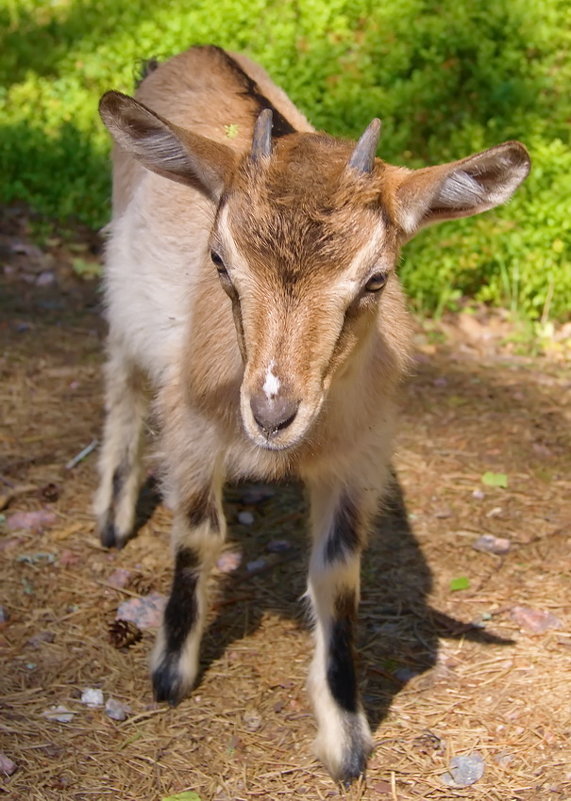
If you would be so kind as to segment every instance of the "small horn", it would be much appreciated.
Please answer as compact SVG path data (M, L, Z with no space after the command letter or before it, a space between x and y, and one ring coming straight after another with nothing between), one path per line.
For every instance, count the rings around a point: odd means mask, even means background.
M271 108L265 108L259 115L256 121L254 129L251 153L251 159L255 162L264 157L270 157L272 148L271 137L273 122L273 116Z
M374 118L360 138L352 154L348 165L350 168L363 173L371 173L373 169L374 161L380 136L381 122L379 118Z

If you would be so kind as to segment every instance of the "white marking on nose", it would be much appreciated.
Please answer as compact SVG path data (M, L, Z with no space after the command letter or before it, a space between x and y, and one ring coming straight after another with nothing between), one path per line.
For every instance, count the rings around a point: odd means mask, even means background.
M271 361L267 370L264 384L262 388L268 400L272 399L278 395L281 385L279 378L275 375L273 371L275 367L275 361Z

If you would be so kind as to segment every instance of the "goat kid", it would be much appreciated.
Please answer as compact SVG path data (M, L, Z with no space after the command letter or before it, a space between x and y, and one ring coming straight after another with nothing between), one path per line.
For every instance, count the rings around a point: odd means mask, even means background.
M395 269L401 244L428 223L480 213L506 201L529 172L529 157L523 145L512 141L453 163L416 170L392 166L375 157L381 123L374 119L356 145L316 131L261 68L244 57L202 45L160 64L144 78L134 99L113 91L103 95L100 112L117 145L114 152L113 217L107 249L105 285L109 331L106 376L106 419L95 508L103 545L121 547L131 535L140 480L141 439L150 385L160 421L165 487L173 511L174 579L151 664L156 698L176 704L190 691L196 678L206 611L205 582L226 535L221 492L224 480L301 478L310 498L312 544L307 593L313 610L315 649L308 683L318 723L317 752L334 778L349 781L362 773L373 742L360 700L353 657L353 627L358 600L361 552L388 481L396 390L410 360L410 327Z

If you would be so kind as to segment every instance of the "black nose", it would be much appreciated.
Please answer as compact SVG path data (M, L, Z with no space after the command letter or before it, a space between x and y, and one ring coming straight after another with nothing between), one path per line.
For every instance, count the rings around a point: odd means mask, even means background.
M273 436L279 431L287 427L292 423L296 416L299 404L298 402L284 396L272 397L268 398L265 393L261 392L255 394L251 397L250 404L255 421L263 432L268 438Z

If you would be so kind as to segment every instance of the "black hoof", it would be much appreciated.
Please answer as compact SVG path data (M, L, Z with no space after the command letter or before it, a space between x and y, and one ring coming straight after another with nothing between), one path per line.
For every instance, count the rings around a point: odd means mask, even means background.
M107 521L100 530L100 540L103 547L122 549L128 540L128 536L120 537L114 524L112 521Z
M362 742L353 746L349 753L347 754L338 777L338 781L347 789L351 786L351 784L365 774L368 759L370 752L370 747L363 747Z
M173 665L168 661L162 663L159 667L154 670L152 674L152 681L155 700L158 702L166 702L171 706L176 706L183 700L186 695L185 691Z

